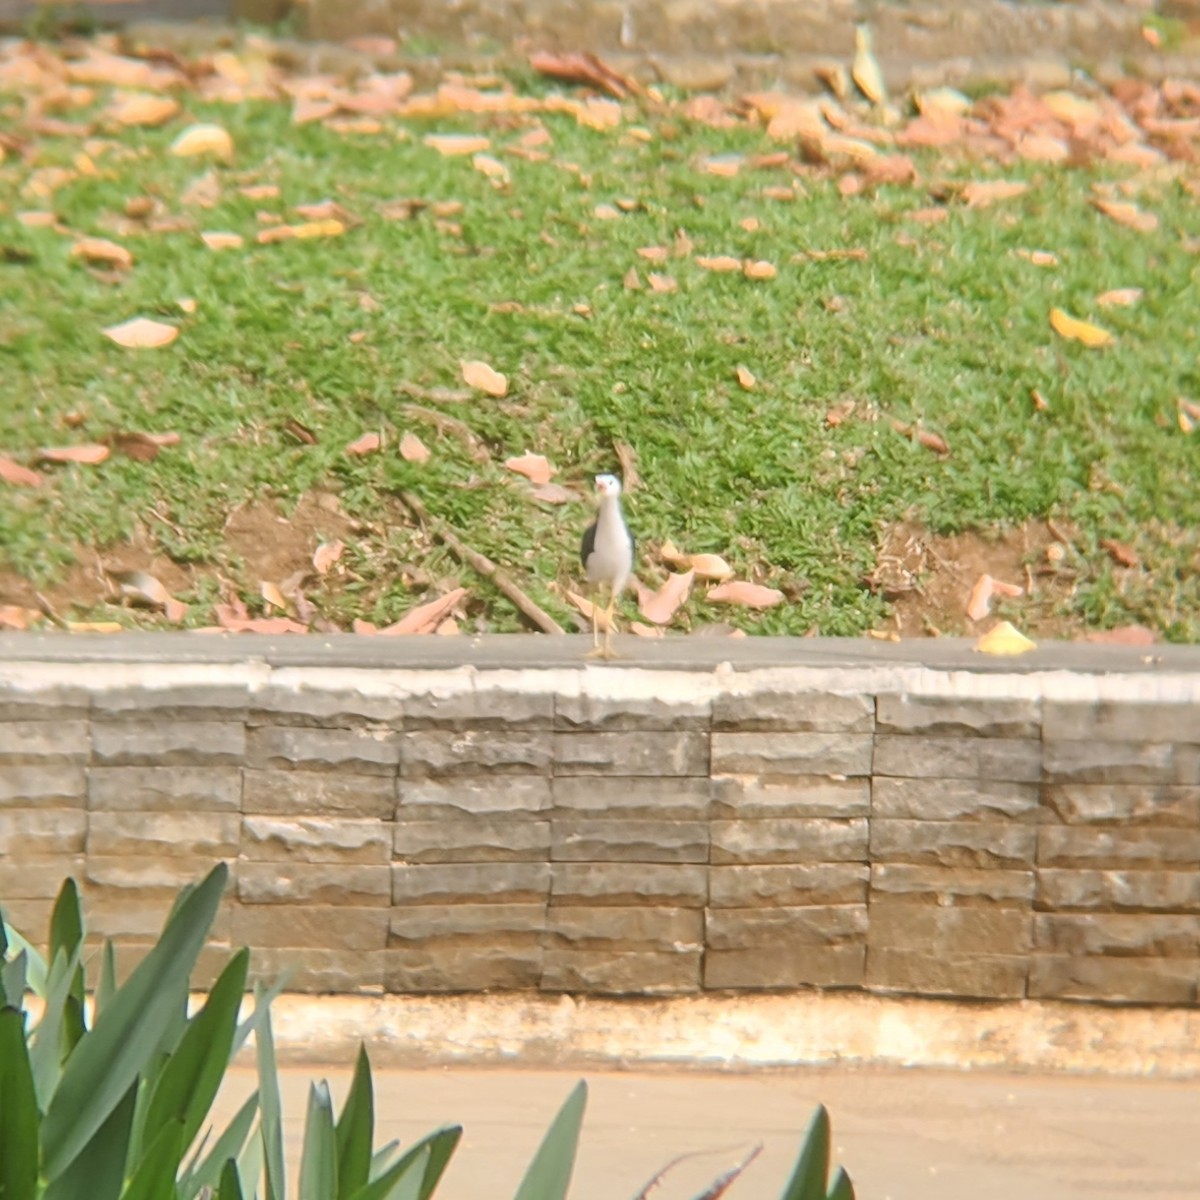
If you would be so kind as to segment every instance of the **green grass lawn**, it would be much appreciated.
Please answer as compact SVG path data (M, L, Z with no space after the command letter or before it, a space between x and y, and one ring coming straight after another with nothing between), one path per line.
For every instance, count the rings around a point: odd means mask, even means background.
M617 469L616 442L632 447L642 484L626 498L649 585L663 580L657 544L724 554L739 576L783 588L788 602L761 613L706 604L698 587L674 627L727 619L753 632L854 634L886 624L887 602L863 585L886 530L905 517L936 533L996 532L1047 516L1071 531L1074 578L1049 615L1061 630L1145 622L1173 640L1199 637L1197 439L1179 428L1177 399L1200 400L1197 338L1200 211L1182 183L1195 168L1067 168L916 154L918 182L841 195L837 172L791 164L755 168L750 160L781 148L749 122L717 131L667 108L635 111L615 130L583 128L569 113L385 119L379 134L336 133L319 122L295 126L286 102L205 103L189 96L184 114L161 129L96 130L95 175L76 175L46 199L31 191L44 168L76 164L84 138L35 134L0 167L0 453L32 467L38 447L98 441L119 431L178 431L182 440L149 463L116 454L99 465L47 466L43 487L0 486L0 568L83 615L151 625L162 619L62 593L73 562L135 541L188 568L189 625L212 624L211 602L236 590L257 611L262 567L230 546L225 523L238 507L271 501L286 516L307 492L336 493L349 530L343 564L305 590L329 621L392 621L454 576L471 589L470 615L490 631L522 628L516 609L415 527L395 494L408 488L565 623L586 503L541 504L503 461L527 450L545 454L582 497L596 472ZM257 245L264 211L296 223L295 206L334 199L354 218L342 236ZM19 223L18 212L51 208L71 234L111 237L135 255L130 271L96 271L70 255L73 236ZM512 177L507 187L422 143L427 132L483 132ZM173 157L166 148L190 119L224 124L237 147L230 165ZM1095 183L1129 181L1157 230L1127 229L1090 206ZM179 325L179 338L165 349L123 350L99 330L140 314ZM1025 194L979 209L952 198L955 183L994 177L1029 181ZM1114 344L1094 350L1054 334L1047 315L1056 306L1112 331ZM481 358L509 377L508 395L462 397L461 360ZM703 269L695 259L720 254L775 264L773 280ZM208 170L220 186L212 208L185 204L185 191ZM552 135L539 162L511 150L538 123ZM896 422L941 434L951 451L942 457L894 428ZM675 292L624 286L629 269L673 277ZM425 464L406 463L396 446L409 429L433 452ZM241 233L245 247L213 252L198 237L203 229ZM703 160L718 153L747 156L736 176L709 174ZM1115 287L1145 290L1130 307L1098 307L1096 296ZM130 198L151 197L158 207L149 225L123 217ZM348 456L346 445L370 430L385 438L379 453ZM654 264L638 248L676 247L682 234L692 253ZM1099 544L1105 538L1129 544L1140 565L1122 567ZM948 199L946 219L931 225L909 218L934 200ZM430 202L405 221L386 205L405 196ZM1053 251L1057 266L1038 266L1020 251ZM278 196L249 198L239 189L267 183ZM153 220L175 215L177 232L153 232ZM794 202L766 196L796 180ZM302 422L315 441L298 440L288 422ZM739 365L757 379L752 391L738 384ZM1003 610L1022 625L1021 600ZM462 425L434 424L430 409Z

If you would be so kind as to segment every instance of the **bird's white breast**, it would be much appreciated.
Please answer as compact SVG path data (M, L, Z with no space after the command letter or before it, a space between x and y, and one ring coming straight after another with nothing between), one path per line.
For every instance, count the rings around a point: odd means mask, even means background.
M618 502L606 500L601 506L598 516L594 548L587 564L587 576L590 582L611 582L616 590L620 590L627 581L632 569L632 550L627 532L620 517Z

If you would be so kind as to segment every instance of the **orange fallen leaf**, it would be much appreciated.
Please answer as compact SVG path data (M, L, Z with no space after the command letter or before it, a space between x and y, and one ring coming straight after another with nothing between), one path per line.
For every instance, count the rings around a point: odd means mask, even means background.
M378 633L377 626L372 622L358 618L355 618L352 623L352 632L359 635L373 635Z
M240 234L223 231L204 231L199 235L206 247L212 250L236 249L243 247L244 239Z
M566 82L585 84L600 88L619 100L641 90L634 80L618 71L596 55L588 52L536 51L529 56L530 67L535 71Z
M0 629L7 629L21 631L27 630L31 624L40 620L43 614L37 610L15 605L0 605Z
M129 127L156 127L173 118L180 110L179 102L172 97L142 93L131 93L116 98L107 109L107 115L119 124Z
M568 589L565 593L566 598L579 610L590 626L594 616L597 629L601 632L607 632L609 625L605 609L583 596Z
M461 361L461 368L463 379L469 385L497 398L506 396L508 383L506 376L496 371L486 362L475 360Z
M980 621L990 613L993 596L1016 597L1023 595L1023 589L1018 586L1002 582L985 573L980 576L973 588L967 604L966 615L973 621Z
M381 435L374 432L367 432L346 446L345 451L349 455L363 456L378 451L382 443Z
M707 601L725 603L760 609L772 607L784 601L785 597L783 591L747 581L729 581L709 590L705 597Z
M707 579L723 580L732 576L733 570L724 558L718 555L709 553L702 553L689 556L687 562L698 578Z
M693 569L681 574L672 573L658 591L650 593L639 600L639 610L646 620L656 625L666 625L686 600L691 590L695 575Z
M500 160L490 155L482 153L476 153L471 161L474 168L496 183L505 184L510 183L510 173L508 167Z
M1158 228L1159 220L1157 215L1141 209L1135 204L1130 202L1110 201L1099 198L1092 198L1091 203L1096 209L1116 222L1140 232L1152 232Z
M1155 644L1158 635L1152 630L1142 625L1133 624L1100 631L1092 631L1084 634L1081 640L1088 643L1099 644L1109 644L1133 646L1147 646Z
M413 608L398 621L378 631L380 635L390 636L427 633L432 631L467 594L467 589L459 587L434 600Z
M4 456L0 456L0 480L13 486L37 487L43 485L44 479L41 473L23 466Z
M232 618L227 621L221 621L221 626L231 632L242 633L254 633L266 635L295 634L308 634L307 626L288 617L280 616L278 617L248 618Z
M101 444L81 444L72 446L39 448L37 457L43 461L59 463L76 463L94 465L106 460L110 453L109 447Z
M277 585L269 581L261 581L260 586L260 594L268 606L286 612L289 606Z
M458 622L453 617L449 617L438 624L434 632L438 636L455 636L460 634L460 628Z
M332 218L291 225L280 225L260 230L256 236L256 241L260 244L271 244L294 239L305 240L340 236L345 232L346 226L342 221Z
M312 563L315 570L320 574L326 574L332 566L338 562L344 553L345 545L341 539L336 539L331 542L323 542L317 548L312 557Z
M873 105L884 105L887 100L886 86L881 68L873 53L871 33L867 25L857 25L855 32L856 49L851 71L851 77L861 92Z
M171 144L168 152L175 156L186 157L208 155L227 160L233 158L234 146L230 134L222 126L208 123L194 124L184 130Z
M650 272L647 278L651 291L658 293L672 293L678 291L678 285L675 278L661 273Z
M1050 251L1019 248L1016 252L1018 256L1030 262L1034 265L1044 267L1057 267L1060 261L1058 255Z
M548 483L533 488L530 494L539 501L555 505L569 502L577 498L569 489L555 483Z
M736 369L736 376L739 384L743 390L749 391L754 390L757 385L757 380L753 373L746 366L739 365Z
M1099 544L1118 565L1131 568L1139 566L1139 558L1135 550L1127 544L1114 539L1102 539Z
M1130 306L1140 301L1144 293L1142 288L1130 287L1109 290L1100 294L1097 298L1097 304L1104 306L1116 305L1121 306Z
M399 447L401 457L410 462L419 463L426 463L431 456L430 450L416 434L406 431L402 436Z
M630 267L622 279L622 285L625 290L640 290L643 286L637 271L636 267Z
M82 259L90 263L100 263L124 269L132 268L133 262L133 255L128 249L105 238L84 237L76 241L72 247L69 257Z
M100 331L112 341L125 348L160 348L171 344L178 336L180 330L176 326L141 317L137 317L117 325L104 328Z
M599 220L619 220L622 216L620 210L613 206L608 204L598 204L593 210L593 216Z
M177 432L155 433L147 433L139 431L125 431L114 434L109 440L112 446L121 453L137 461L147 462L154 461L163 447L178 444L181 439Z
M68 631L72 633L86 633L113 634L122 632L123 628L118 622L102 621L66 621Z
M755 280L769 280L777 277L777 269L772 262L761 261L747 261L743 267L743 273L747 278Z
M999 201L1016 197L1028 190L1028 183L1018 181L991 180L987 181L974 181L967 184L961 193L968 206L974 208L983 208Z
M1065 338L1078 341L1091 348L1099 348L1110 344L1115 340L1112 334L1098 326L1071 316L1055 306L1050 312L1050 322L1055 331Z
M506 468L524 476L537 486L548 484L555 470L543 455L528 452L521 456L511 457L504 462Z
M659 555L661 560L671 566L683 568L688 564L689 556L678 549L670 539L660 546Z
M1030 394L1035 410L1043 412L1048 410L1049 404L1039 389L1035 387L1030 389Z
M629 631L637 636L651 638L661 638L665 636L665 630L659 627L651 625L638 621L632 621L629 625Z
M446 156L459 156L472 155L489 149L491 143L489 138L483 135L462 133L464 134L427 134L423 139L423 144Z
M728 255L720 255L711 257L699 256L695 258L696 265L704 269L719 272L732 272L741 270L742 264L740 260Z
M1009 622L1003 620L976 641L974 649L978 652L996 656L1016 656L1027 652L1036 648L1036 643L1021 633Z
M179 620L185 615L187 606L174 599L161 581L150 573L139 570L106 569L106 573L117 587L120 599L128 604L165 610L172 620Z
M658 246L639 247L636 253L640 256L651 262L660 263L666 262L669 256L669 251L666 247Z

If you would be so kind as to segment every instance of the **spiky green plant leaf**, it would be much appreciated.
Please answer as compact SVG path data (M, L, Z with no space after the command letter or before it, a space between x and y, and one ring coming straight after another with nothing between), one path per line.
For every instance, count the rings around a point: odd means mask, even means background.
M74 879L67 877L61 886L51 915L49 935L49 953L52 962L60 952L77 963L64 1004L60 1035L60 1058L64 1063L85 1032L84 1004L85 1000L85 979L81 960L84 935L84 924L78 889Z
M222 1167L220 1174L215 1200L244 1200L236 1162L232 1159L227 1159Z
M259 1084L260 1132L265 1170L266 1200L283 1200L286 1195L285 1163L282 1124L282 1105L269 1008L263 1003L263 990L256 984L255 993L256 1016L261 1009L262 1019L255 1030Z
M192 1200L203 1187L215 1187L228 1160L236 1160L241 1154L258 1109L258 1094L256 1090L248 1097L205 1155L203 1144L197 1148L179 1183L179 1200Z
M93 1200L118 1200L123 1183L137 1095L136 1079L106 1114L105 1118L79 1150L68 1160L65 1168L50 1180L44 1194L45 1200L78 1200L81 1196Z
M79 952L78 947L69 959L61 948L54 957L46 977L45 1001L42 1014L30 1040L30 1059L40 1110L45 1111L56 1093L62 1069L60 1052L65 1008L71 989Z
M443 1126L414 1144L393 1164L353 1195L352 1200L393 1200L415 1180L419 1180L414 1194L417 1200L428 1200L434 1191L462 1135L462 1126Z
M347 1200L367 1183L370 1175L374 1129L373 1089L370 1065L365 1046L360 1044L354 1075L336 1126L338 1161L337 1167L338 1200Z
M37 1131L39 1116L32 1072L25 1040L23 1012L14 1007L0 1008L0 1197L4 1200L35 1200L38 1176L38 1154Z
M517 1191L515 1200L565 1200L570 1183L587 1096L586 1082L580 1081L570 1094L549 1128Z
M45 958L24 936L0 919L0 932L6 945L6 951L0 951L0 958L6 953L12 956L23 952L26 956L27 968L27 986L38 997L44 999L46 994L48 968Z
M121 1200L162 1200L175 1195L175 1183L186 1144L182 1120L174 1119L160 1126L153 1138L147 1137L147 1147L132 1171L130 1180L121 1194Z
M21 950L10 960L5 963L0 953L0 995L0 1006L8 1006L22 1009L27 982L28 964L29 960L26 951Z
M334 1200L338 1193L338 1150L332 1103L327 1083L323 1081L310 1086L300 1167L299 1192L300 1200Z
M843 1166L839 1166L835 1172L827 1194L826 1200L855 1200L855 1193L850 1179Z
M100 972L93 998L96 1018L109 1005L117 990L116 973L115 948L111 939L105 938L100 957Z
M827 1111L823 1105L818 1105L804 1138L796 1166L783 1193L783 1200L826 1200L826 1187L829 1165L830 1127Z

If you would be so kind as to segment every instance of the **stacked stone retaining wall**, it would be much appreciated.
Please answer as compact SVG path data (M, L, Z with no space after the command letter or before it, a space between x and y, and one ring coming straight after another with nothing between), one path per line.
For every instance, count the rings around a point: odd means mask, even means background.
M577 639L517 639L435 646L413 640L274 643L177 635L98 643L60 638L0 639L0 905L13 926L40 936L63 876L80 880L94 937L114 937L126 968L157 932L176 889L225 859L232 882L203 967L210 976L234 945L250 945L257 976L289 972L295 991L428 993L506 990L637 996L816 988L984 999L1049 998L1190 1006L1197 1001L1200 955L1200 652L1051 649L1014 663L980 659L963 644L893 647L854 642L703 642L639 648L639 659L610 666L584 664Z

